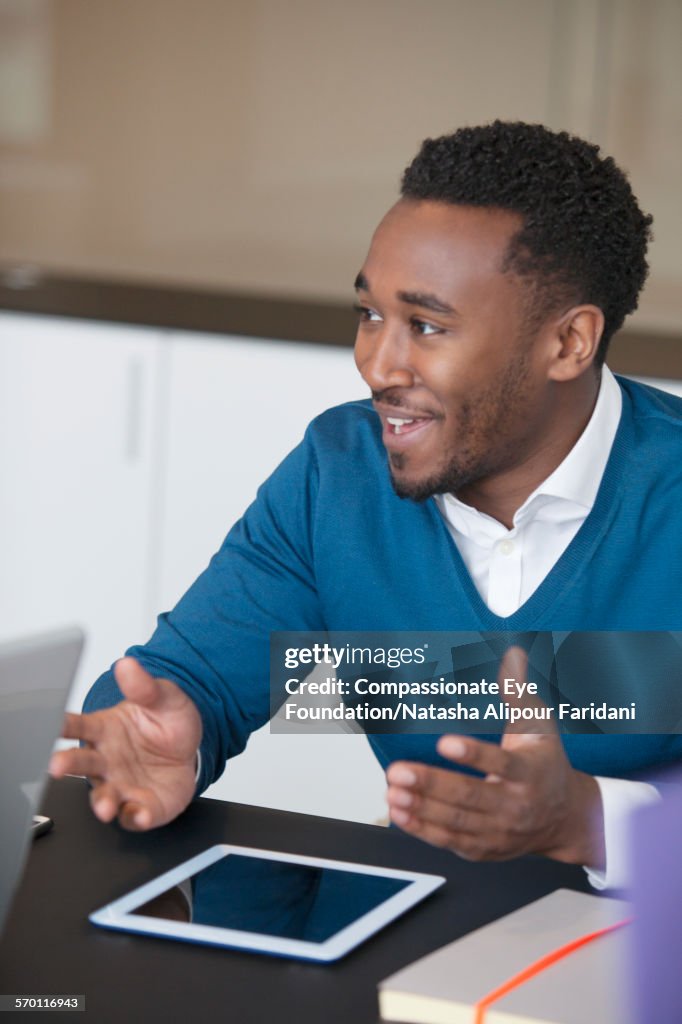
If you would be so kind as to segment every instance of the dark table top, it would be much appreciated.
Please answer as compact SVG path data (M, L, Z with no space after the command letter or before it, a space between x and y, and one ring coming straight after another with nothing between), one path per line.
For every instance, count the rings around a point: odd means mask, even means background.
M0 946L0 994L45 995L85 994L86 1012L60 1012L57 1019L102 1024L159 1020L248 1024L283 1020L306 1024L364 1024L378 1020L376 983L404 965L450 941L561 886L589 890L583 871L539 858L526 858L502 864L472 864L390 829L203 799L198 800L173 824L150 833L134 834L99 823L89 811L86 783L74 778L50 784L42 809L56 821L54 831L36 840ZM442 874L448 883L421 904L337 963L324 966L102 930L89 923L87 914L218 841ZM21 1012L22 1021L37 1018L38 1014Z

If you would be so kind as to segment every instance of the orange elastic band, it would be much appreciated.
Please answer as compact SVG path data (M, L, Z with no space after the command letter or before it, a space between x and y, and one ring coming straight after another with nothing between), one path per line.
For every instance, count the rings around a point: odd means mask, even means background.
M538 960L508 980L485 996L474 1005L474 1024L484 1024L486 1011L488 1007L513 990L540 973L545 969L578 949L611 932L631 923L631 919L626 919L615 924L581 937L551 952Z

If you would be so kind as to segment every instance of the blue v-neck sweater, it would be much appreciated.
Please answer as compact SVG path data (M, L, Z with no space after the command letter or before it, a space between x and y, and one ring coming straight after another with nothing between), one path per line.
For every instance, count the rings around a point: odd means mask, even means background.
M256 500L230 532L208 567L172 611L161 616L150 642L129 650L152 674L172 679L187 691L200 710L204 726L201 789L221 775L226 759L242 750L250 733L269 719L269 632L289 630L532 631L643 631L682 630L682 400L622 378L623 406L621 420L594 507L570 545L535 592L512 616L498 617L482 602L433 499L421 504L398 498L392 489L378 419L369 402L360 401L334 408L314 420L302 441L259 490ZM593 774L642 778L682 757L682 736L567 735L563 741L574 767ZM435 735L391 735L368 737L382 765L403 757L453 767L435 754ZM108 706L121 699L112 675L103 675L86 698L86 711Z

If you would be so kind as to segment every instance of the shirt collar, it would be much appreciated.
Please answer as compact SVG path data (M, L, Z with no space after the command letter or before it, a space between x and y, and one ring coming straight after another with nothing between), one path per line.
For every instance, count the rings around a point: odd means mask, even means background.
M544 495L571 501L590 510L593 506L618 428L622 407L622 397L620 387L610 370L604 365L597 400L590 420L574 446L560 464L528 498L519 511L527 507L537 496Z
M561 463L529 496L514 516L514 525L518 525L533 510L538 511L547 501L538 499L553 499L579 506L589 512L593 506L618 428L622 407L622 393L614 376L605 365L602 370L600 386L595 407L586 427L576 443ZM471 533L472 515L483 525L483 521L497 522L467 505L451 494L436 496L436 502L451 524L467 535Z

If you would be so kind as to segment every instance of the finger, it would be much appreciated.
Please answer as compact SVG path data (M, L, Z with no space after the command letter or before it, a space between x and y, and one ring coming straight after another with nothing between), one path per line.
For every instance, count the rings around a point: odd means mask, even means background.
M160 805L149 791L140 789L128 791L124 795L118 787L106 780L94 786L90 794L90 802L95 815L103 822L111 822L117 817L122 827L131 831L143 831L164 823L160 814Z
M412 819L424 825L442 826L450 831L474 834L479 834L485 829L487 815L477 811L470 811L453 804L437 801L394 787L389 787L386 796L392 820L403 828Z
M528 691L528 658L526 653L521 647L510 647L502 658L498 675L498 685L500 695L513 714L512 720L505 726L504 734L543 735L559 735L557 725L546 704L534 693ZM523 686L523 691L520 696L516 686Z
M125 829L129 831L146 831L152 827L152 816L149 809L133 801L128 801L122 806L118 816L120 825Z
M518 646L512 646L506 650L502 658L498 675L498 682L500 682L505 678L515 679L521 682L527 682L528 659L527 652L522 648Z
M460 765L469 767L483 774L512 780L521 777L521 768L517 759L509 752L496 743L453 735L445 735L438 740L436 749L441 756Z
M68 712L65 715L62 730L62 736L66 739L74 739L96 743L99 739L101 735L101 721L97 713L87 714L79 714Z
M122 827L130 831L144 831L166 823L163 813L163 809L160 803L151 791L139 789L133 790L126 794L126 799L119 809L118 820Z
M66 775L72 775L85 776L91 778L99 778L105 774L105 760L99 751L89 748L76 748L57 751L50 757L49 772L54 778L61 778Z
M415 818L410 818L406 825L400 825L403 831L437 847L450 850L466 860L479 860L485 858L487 848L484 838L474 834L454 832L442 826L423 822Z
M495 788L487 784L485 780L470 775L411 762L393 762L387 772L387 780L389 784L409 792L454 804L468 810L491 811L498 806Z
M106 823L111 822L117 815L122 802L122 798L120 792L116 786L109 782L104 781L94 786L90 792L89 798L92 809L98 819Z
M158 702L161 690L159 680L152 676L134 659L130 657L124 657L117 662L114 667L114 676L125 698L144 707L151 708Z
M151 675L133 657L124 657L118 661L114 667L115 678L124 696L132 702L151 710L158 710L162 707L166 710L178 709L190 701L181 688L169 680Z

